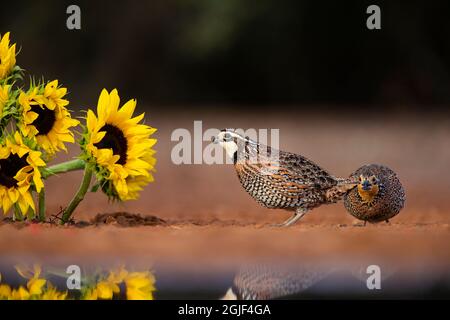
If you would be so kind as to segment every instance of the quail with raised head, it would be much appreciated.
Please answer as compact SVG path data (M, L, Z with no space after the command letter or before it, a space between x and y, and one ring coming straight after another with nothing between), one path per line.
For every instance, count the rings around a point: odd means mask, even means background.
M375 164L371 164L362 166L351 175L351 179L358 180L357 188L350 190L344 197L344 203L345 207L350 214L360 220L371 223L375 223L383 221L389 222L389 219L397 215L404 206L406 197L404 189L396 173L386 166Z
M278 226L289 226L294 224L310 210L323 204L337 203L350 190L356 186L356 181L352 178L347 179L335 177L310 160L300 155L275 149L256 142L240 134L233 129L224 129L213 139L213 143L219 143L225 150L228 156L232 158L240 182L244 189L262 206L273 209L286 209L294 212L290 218Z

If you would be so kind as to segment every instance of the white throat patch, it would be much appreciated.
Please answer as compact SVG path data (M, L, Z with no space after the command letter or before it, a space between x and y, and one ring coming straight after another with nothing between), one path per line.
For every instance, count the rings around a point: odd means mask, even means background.
M236 143L233 141L230 141L226 142L220 142L220 144L225 150L228 156L233 159L235 152L239 151L238 150L238 147Z

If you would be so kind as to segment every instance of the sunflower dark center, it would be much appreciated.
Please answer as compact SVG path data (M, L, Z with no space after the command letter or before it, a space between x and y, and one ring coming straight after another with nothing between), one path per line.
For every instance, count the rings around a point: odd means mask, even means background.
M39 133L37 134L41 135L45 135L49 133L52 129L55 123L56 119L55 113L54 110L51 110L47 108L42 108L39 106L32 106L31 111L36 113L39 115L38 116L31 124L36 127Z
M18 181L14 178L18 171L24 167L28 165L26 159L26 155L20 158L17 154L12 154L6 159L0 159L0 184L8 188L17 187L17 183Z
M114 155L119 155L119 159L116 163L123 165L127 162L127 149L128 147L126 138L121 130L115 126L109 124L105 124L99 131L107 131L104 137L99 143L93 144L98 148L105 148L112 149Z

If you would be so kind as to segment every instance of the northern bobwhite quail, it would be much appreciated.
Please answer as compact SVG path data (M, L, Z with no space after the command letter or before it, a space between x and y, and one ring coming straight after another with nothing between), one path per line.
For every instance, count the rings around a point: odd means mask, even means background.
M273 209L277 208L290 210L295 212L288 220L277 226L290 226L303 217L307 211L323 204L335 203L340 200L346 192L356 186L356 180L336 178L320 167L305 157L292 153L281 151L253 141L248 137L244 137L232 129L224 129L217 136L213 138L213 142L221 145L232 159L240 182L246 191L262 206Z
M264 264L259 265L252 265L241 267L238 271L234 278L232 286L222 298L224 300L267 300L295 296L310 288L330 274L333 268L326 269L316 265L279 266Z
M362 166L351 175L351 178L358 179L358 186L347 193L344 197L344 203L345 207L350 214L358 219L363 220L365 225L366 222L375 223L383 221L387 221L398 214L404 206L405 200L405 192L395 172L386 166L375 164L371 164Z

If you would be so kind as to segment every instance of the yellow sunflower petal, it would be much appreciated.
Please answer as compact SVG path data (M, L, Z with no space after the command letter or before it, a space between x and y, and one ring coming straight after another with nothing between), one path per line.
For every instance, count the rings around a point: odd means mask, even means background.
M119 113L124 114L122 115L126 118L131 118L134 112L136 105L136 101L137 100L134 99L130 100L122 106L122 107L119 111Z
M101 93L98 102L97 109L97 113L100 119L101 118L105 118L107 113L107 109L109 108L110 100L110 96L107 91L106 89L103 89Z
M2 206L4 214L8 213L13 203L11 201L9 197L9 196L4 195L2 199Z

